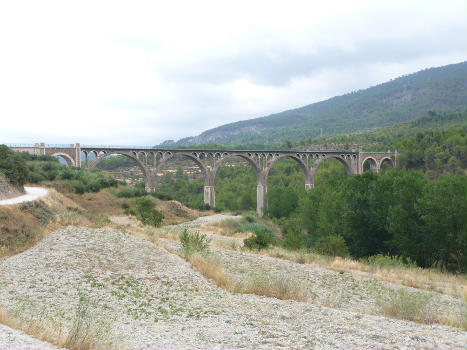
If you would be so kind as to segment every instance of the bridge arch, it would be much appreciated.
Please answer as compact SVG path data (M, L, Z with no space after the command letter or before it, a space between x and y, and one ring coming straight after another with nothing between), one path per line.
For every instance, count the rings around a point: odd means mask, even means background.
M349 163L352 159L352 155L332 155L326 156L325 154L321 154L323 155L318 156L315 161L311 170L311 177L314 184L314 178L319 167L324 161L331 159L337 159L340 163L344 165L347 175L351 175L352 173L352 168L350 164Z
M68 166L75 166L75 162L73 158L69 155L65 153L61 152L57 152L55 153L54 153L50 156L58 157L62 157L66 162Z
M234 203L228 200L220 204L221 205L232 210L243 209L249 209L250 207L255 205L254 191L255 187L251 187L252 181L256 180L256 189L258 192L258 186L262 186L262 173L257 163L245 153L241 153L213 152L212 156L214 163L210 171L210 175L212 180L212 190L207 190L212 192L213 199L215 199L215 192L219 189L220 177L217 178L217 190L216 189L216 178L222 166L231 169L231 173L228 169L225 173L228 176L234 176L242 174L242 176L246 176L245 181L240 186L235 188L235 198L238 200ZM236 167L229 167L227 163L231 160L235 159L238 156L239 160L247 162L248 166ZM234 206L240 206L237 208Z
M265 183L267 182L267 178L269 174L269 172L273 165L279 160L285 158L290 158L294 160L298 163L302 170L305 178L305 188L307 189L306 185L310 183L311 179L311 173L308 167L303 160L300 155L301 154L275 154L271 160L268 163L264 171Z
M245 160L251 165L255 172L257 177L257 180L259 180L261 176L261 170L258 164L252 159L246 155L241 153L225 153L223 154L219 152L214 155L217 160L212 170L212 176L214 180L214 178L218 170L223 164L226 161L236 156L241 158Z
M378 172L379 168L379 166L378 162L375 158L371 156L368 156L364 158L362 162L362 174L365 170L366 163L367 164L369 164L370 170L370 171L374 172Z
M394 165L394 160L392 158L388 157L384 157L380 160L379 164L378 169L382 169L384 165L384 164L388 163L392 168L396 167Z
M155 184L154 181L154 176L148 168L139 160L137 156L135 156L133 151L129 153L114 151L116 152L108 151L109 152L104 152L104 154L93 160L88 163L88 168L93 168L97 166L101 161L109 156L114 155L120 155L124 156L133 160L142 171L146 190L151 192L154 191ZM91 151L90 153L94 152L97 153L96 151Z

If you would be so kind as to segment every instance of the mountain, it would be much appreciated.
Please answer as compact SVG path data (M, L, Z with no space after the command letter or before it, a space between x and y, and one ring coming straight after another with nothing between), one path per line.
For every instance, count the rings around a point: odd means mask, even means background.
M295 109L285 111L267 116L228 124L208 130L197 136L185 138L171 144L172 146L184 146L204 144L214 144L231 145L254 144L275 145L280 144L287 140L294 142L304 139L345 134L394 124L400 122L412 120L430 111L445 112L465 112L467 103L467 62L427 69L408 75L400 77L379 85L332 98Z

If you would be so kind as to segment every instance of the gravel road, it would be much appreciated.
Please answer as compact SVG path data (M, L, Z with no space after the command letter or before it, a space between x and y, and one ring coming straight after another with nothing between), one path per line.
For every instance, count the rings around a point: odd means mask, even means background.
M47 195L48 191L46 188L36 187L24 187L26 194L16 197L8 199L2 200L0 200L0 205L7 205L18 204L26 202L33 201L46 195Z

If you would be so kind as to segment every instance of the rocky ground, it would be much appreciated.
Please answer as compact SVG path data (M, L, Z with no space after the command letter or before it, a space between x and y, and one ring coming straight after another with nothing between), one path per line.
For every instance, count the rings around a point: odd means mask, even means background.
M0 308L27 322L38 322L42 325L65 333L77 318L101 345L132 349L326 349L466 349L466 331L438 325L426 325L368 314L368 309L374 308L374 296L345 274L317 270L313 267L267 257L221 249L213 249L230 275L240 277L252 269L295 279L315 297L311 302L286 301L249 294L232 294L221 289L198 273L183 259L149 242L114 230L69 227L50 235L34 247L24 252L0 261ZM221 220L223 216L217 215L166 228L170 231L186 228L194 229L211 220ZM336 288L343 296L339 304L326 303L321 291ZM439 308L457 308L456 302L440 295L432 298ZM11 348L9 336L5 336L5 328L0 328L0 348ZM333 276L328 284L323 282L327 273ZM175 249L176 243L164 241ZM382 284L381 289L392 287ZM357 285L353 291L351 285Z

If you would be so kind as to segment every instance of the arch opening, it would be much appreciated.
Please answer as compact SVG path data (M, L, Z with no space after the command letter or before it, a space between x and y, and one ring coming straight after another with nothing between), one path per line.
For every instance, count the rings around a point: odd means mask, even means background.
M70 167L75 166L75 162L74 161L68 154L59 152L51 155L57 158L61 164L66 165Z
M339 182L345 177L350 174L350 169L347 163L342 159L338 157L328 157L330 158L321 159L319 163L315 165L313 176L314 178L314 183L315 187L316 187L332 182Z
M88 153L85 151L81 151L81 155L80 153L81 159L81 165L82 167L86 167L87 166L88 158Z
M115 179L123 182L129 185L137 185L143 181L146 187L149 185L150 174L148 172L147 168L136 158L129 154L115 152L115 153L108 152L101 155L97 158L93 160L89 159L88 164L87 162L89 168L96 167L107 172L111 176Z
M380 170L381 172L385 172L389 170L394 169L394 162L391 158L387 157L388 158L383 158L380 163Z
M297 158L293 156L283 156L274 161L269 167L266 174L267 194L267 211L270 216L279 218L282 217L288 217L294 212L297 207L300 196L305 195L305 184L309 173L304 164Z
M378 170L378 168L377 163L375 159L371 157L367 157L363 162L362 164L363 172L367 171L371 171L376 173Z
M187 206L192 208L205 209L203 198L205 181L205 169L202 163L193 155L187 153L165 154L165 156L158 151L155 155L157 166L156 180L157 184L156 191L166 198L172 198L179 201Z
M249 159L240 155L232 155L227 157L217 164L215 169L213 182L216 196L216 207L222 210L228 209L233 211L246 210L256 210L257 200L257 172L256 167L251 164ZM214 155L217 159L222 159L218 156Z

